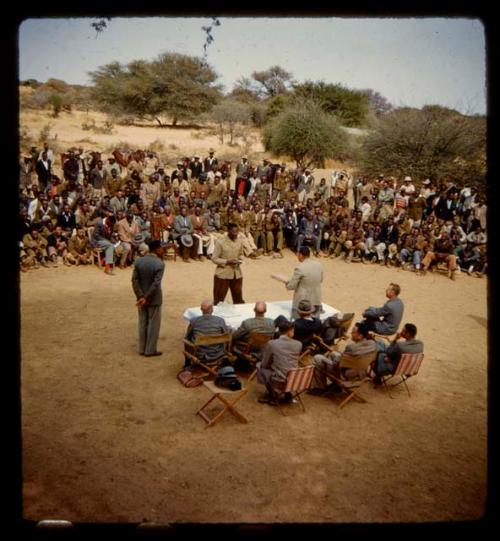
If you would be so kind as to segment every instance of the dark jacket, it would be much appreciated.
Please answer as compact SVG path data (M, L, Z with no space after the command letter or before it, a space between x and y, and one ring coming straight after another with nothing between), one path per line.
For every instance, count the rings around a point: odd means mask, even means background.
M165 268L165 264L160 258L153 254L148 254L139 258L135 261L132 279L132 286L137 299L143 297L147 300L147 305L152 306L158 306L162 304L162 292L161 283Z

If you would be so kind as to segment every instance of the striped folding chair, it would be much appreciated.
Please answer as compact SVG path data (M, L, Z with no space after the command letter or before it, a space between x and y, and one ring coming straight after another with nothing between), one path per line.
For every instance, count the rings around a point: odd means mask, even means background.
M284 388L278 392L273 388L271 393L273 401L278 407L278 408L283 415L286 415L281 406L278 395L281 393L290 393L292 398L291 403L297 398L304 412L306 411L300 395L309 388L312 380L314 369L314 365L307 365L309 366L299 367L291 369L287 372L287 377Z
M382 377L382 381L389 394L390 397L393 398L389 389L402 383L404 384L408 394L408 396L411 396L406 381L409 377L417 375L424 357L424 353L402 353L400 360L394 373ZM387 382L395 377L402 378L397 383L389 385Z

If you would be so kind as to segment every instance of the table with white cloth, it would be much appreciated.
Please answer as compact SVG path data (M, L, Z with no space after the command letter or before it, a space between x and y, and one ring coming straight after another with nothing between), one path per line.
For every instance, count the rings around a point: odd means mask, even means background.
M244 320L255 317L254 307L255 303L236 304L224 303L220 303L214 307L212 314L223 318L226 324L233 329L237 329ZM292 299L283 301L266 301L267 309L265 316L274 320L279 316L282 315L289 319L291 318ZM322 303L322 311L319 318L323 321L327 318L334 315L342 315L340 311L328 304ZM183 314L184 319L190 321L194 318L202 315L200 307L192 307L185 310Z

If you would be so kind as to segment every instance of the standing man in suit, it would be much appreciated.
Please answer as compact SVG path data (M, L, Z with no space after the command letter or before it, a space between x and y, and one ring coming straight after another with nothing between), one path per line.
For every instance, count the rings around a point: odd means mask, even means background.
M139 339L138 354L148 357L162 355L162 352L157 350L157 343L159 335L161 321L162 297L161 281L163 277L165 266L163 259L166 244L159 240L152 240L149 244L149 253L135 261L134 269L132 277L132 285L137 301L139 321L138 329Z
M298 367L298 361L301 353L302 345L299 341L293 338L294 332L294 327L293 323L287 320L283 320L278 326L280 335L278 339L271 340L264 346L262 362L257 363L257 381L266 386L267 391L265 395L259 398L259 402L266 403L272 403L273 390L277 387L283 386L286 380L288 371ZM291 398L291 395L285 398Z
M302 246L298 252L297 256L300 263L295 268L292 276L285 285L287 290L294 290L292 306L292 320L298 317L297 309L300 301L305 299L309 300L314 308L312 316L319 318L322 308L322 301L321 284L323 280L323 269L319 262L310 259L310 249L306 246Z
M48 157L47 152L43 151L40 158L36 163L35 169L38 179L38 183L40 192L44 191L48 184L51 179L52 173L52 161Z

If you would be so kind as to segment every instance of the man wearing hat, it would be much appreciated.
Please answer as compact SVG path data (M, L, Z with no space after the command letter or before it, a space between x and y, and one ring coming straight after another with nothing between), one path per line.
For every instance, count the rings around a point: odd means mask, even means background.
M415 187L412 182L412 178L410 176L406 176L404 177L403 186L400 188L404 188L405 194L406 195L411 195L415 193Z
M138 332L139 338L138 353L146 357L157 356L163 353L156 348L160 329L162 305L162 291L161 284L165 267L163 259L166 244L159 240L152 240L149 244L149 252L135 261L132 279L132 286L137 300L136 305L138 309Z
M215 150L211 147L209 150L209 156L204 159L203 164L203 170L205 173L209 173L211 171L215 172L217 168L218 164L218 161L216 157L214 157Z
M182 206L180 209L180 214L174 218L173 225L172 238L178 242L181 251L181 255L184 262L189 262L189 256L196 260L198 251L198 239L192 236L194 231L191 219L188 215L188 210L186 206Z
M323 280L323 270L320 262L310 259L310 249L306 246L302 246L296 255L300 263L295 267L292 277L285 284L287 290L294 291L292 306L292 318L296 318L298 314L298 308L299 302L303 299L310 301L313 306L312 313L319 318L322 308L322 301L321 284Z
M303 299L298 303L296 312L298 316L294 321L294 337L301 342L303 352L309 344L314 335L320 334L322 325L319 316L315 317L312 315L317 311L309 299Z

